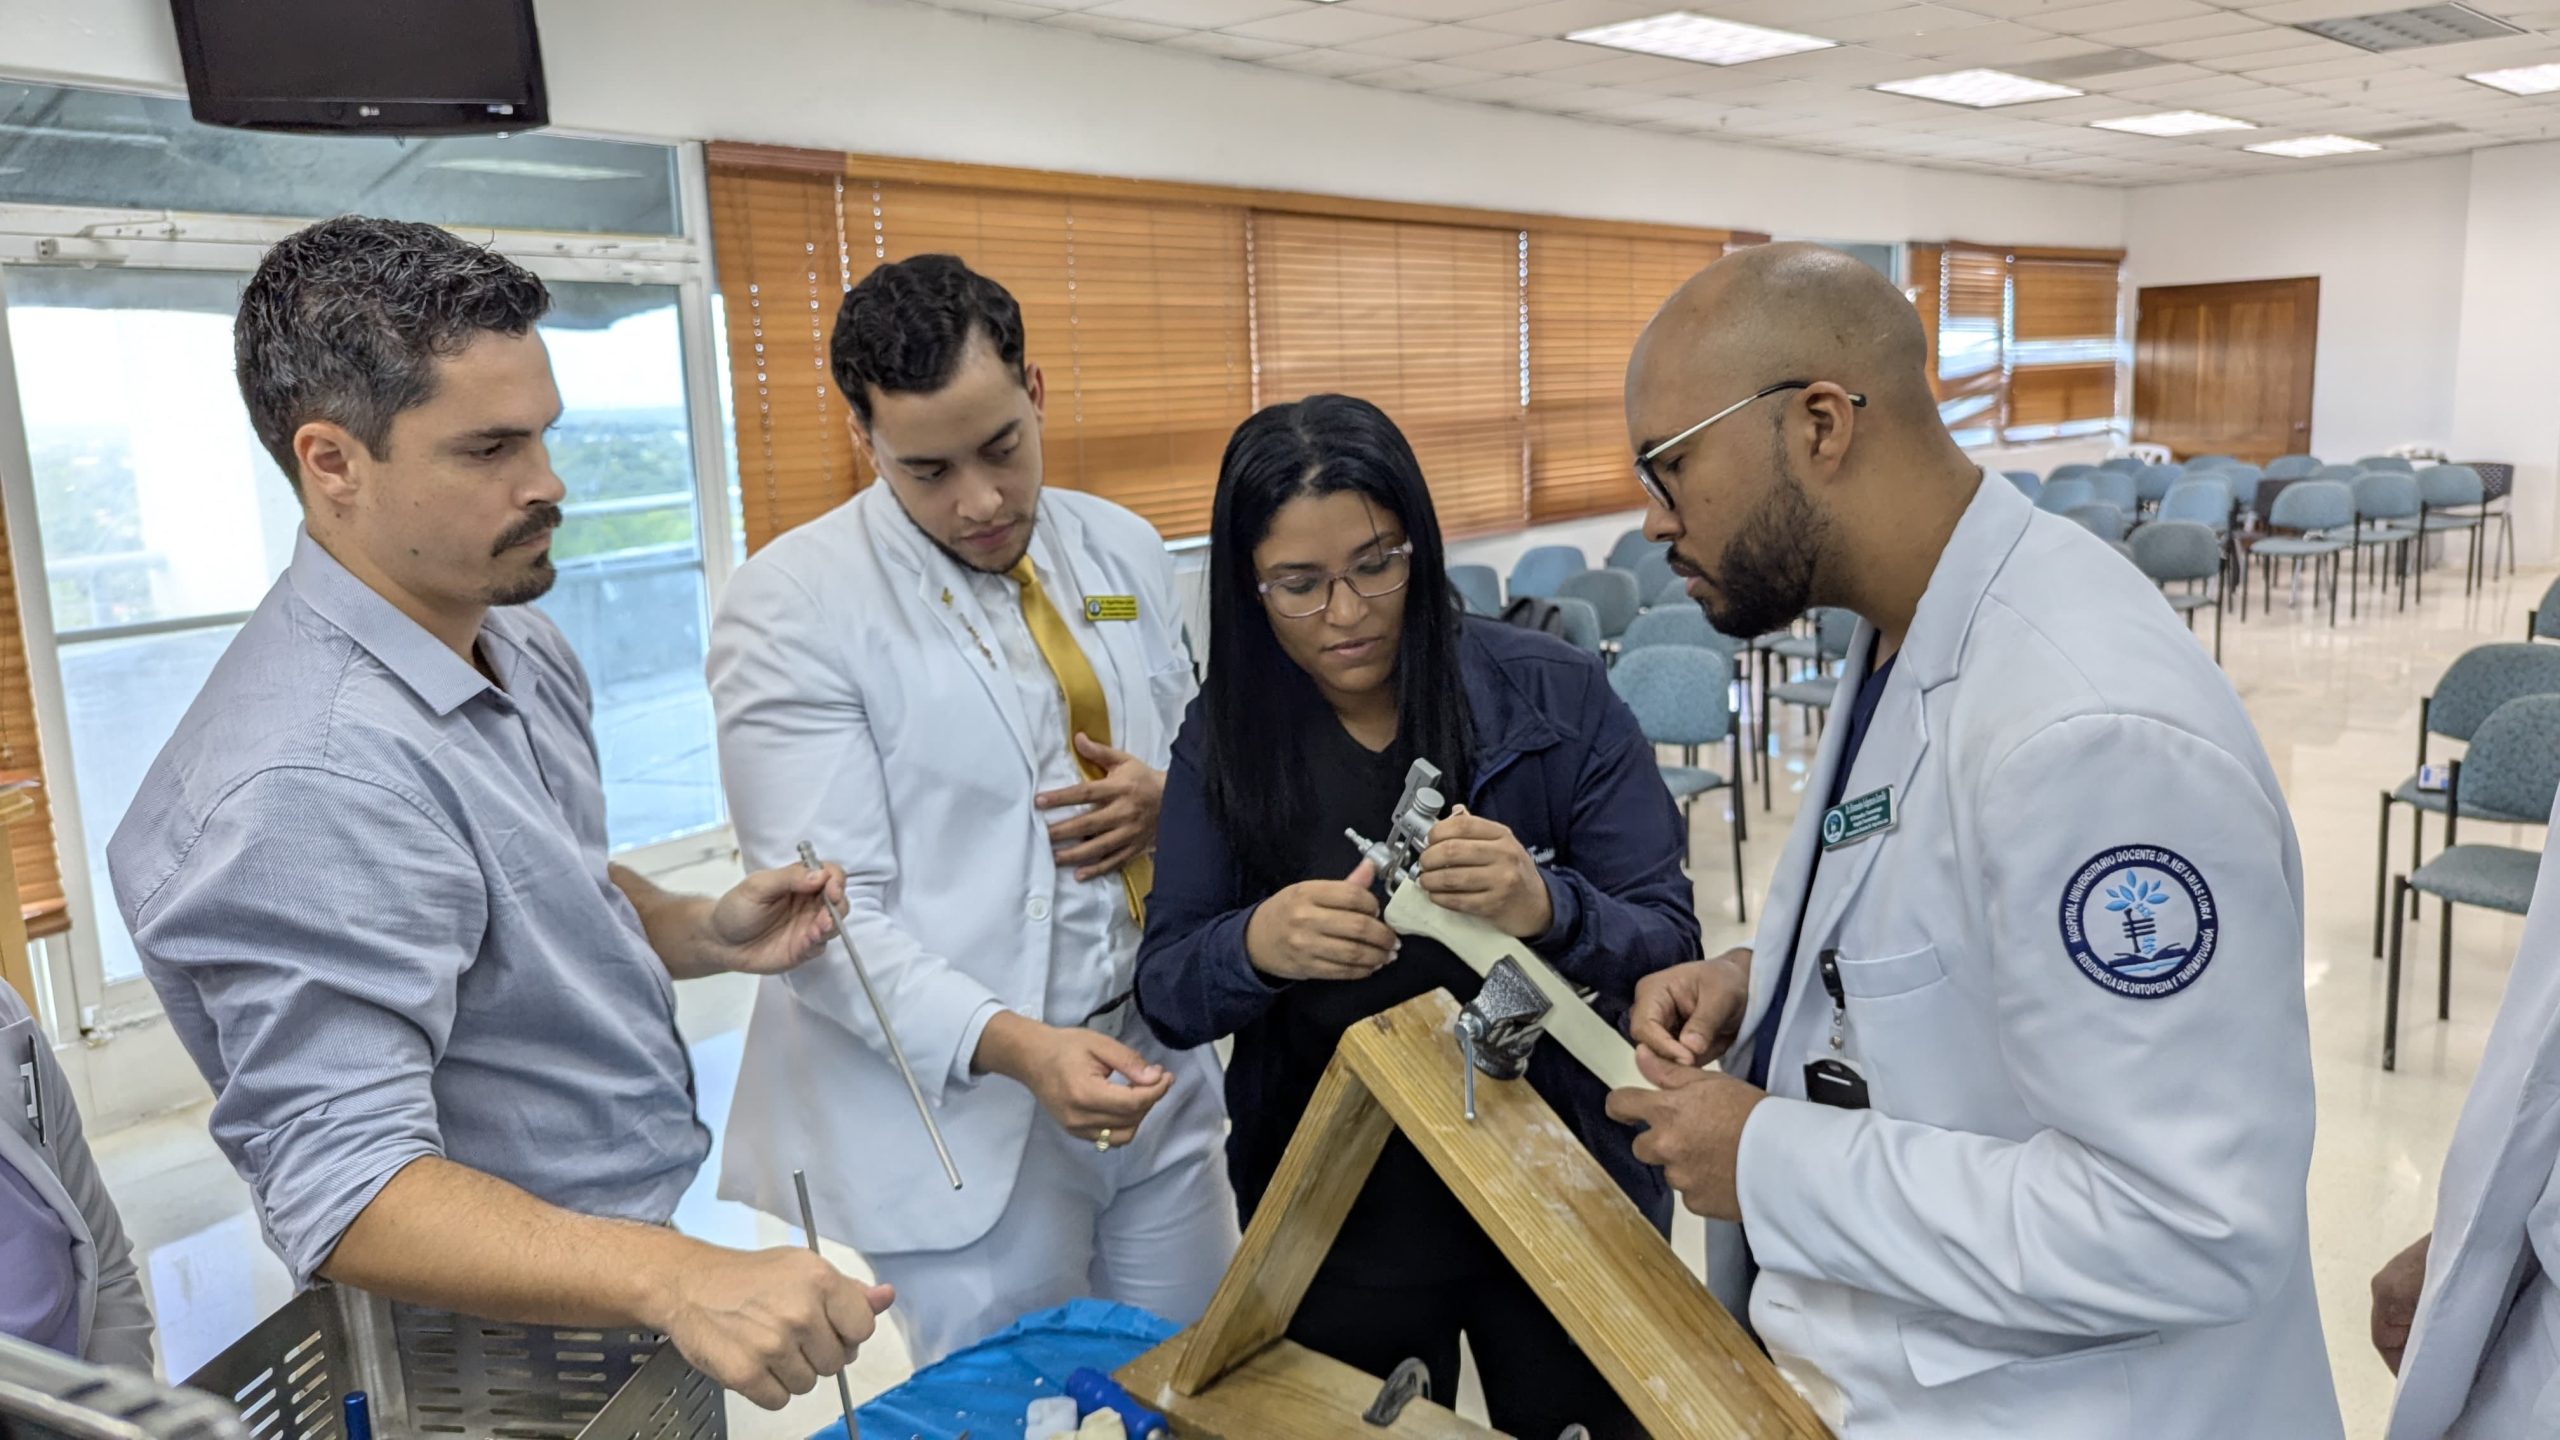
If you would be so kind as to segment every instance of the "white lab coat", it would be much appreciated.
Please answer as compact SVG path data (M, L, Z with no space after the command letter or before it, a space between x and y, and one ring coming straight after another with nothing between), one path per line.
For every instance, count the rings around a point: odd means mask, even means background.
M92 1362L152 1372L154 1363L151 1313L121 1220L90 1153L68 1080L23 1001L9 985L0 982L0 1166L14 1168L57 1213L74 1239L81 1322L81 1357ZM28 1118L20 1074L31 1038L41 1075L42 1140Z
M2314 1101L2303 988L2300 860L2284 799L2235 691L2142 575L2076 525L2038 512L2006 482L1986 474L1935 570L1843 792L1844 801L1892 787L1896 826L1825 853L1809 897L1802 889L1825 816L1817 799L1794 824L1759 929L1743 1040L1724 1063L1741 1072L1801 911L1808 915L1764 1102L1745 1125L1738 1168L1753 1325L1780 1366L1845 1440L2132 1437L2328 1440L2342 1433L2313 1290L2305 1213ZM2105 892L2142 876L2161 881L2157 949L2114 958L2169 957L2164 977L2115 976L2127 984L2172 983L2211 927L2211 956L2183 987L2148 999L2103 985L2066 946L2065 915L2084 917L2095 967L2118 948ZM1874 1108L1856 1112L1805 1102L1804 1065L1831 1052L1832 1010L1815 957L1836 947L1848 1009L1842 1052L1869 1084ZM1861 625L1807 794L1826 796L1875 633ZM2128 846L2185 857L2206 894L2165 868L2100 872Z
M750 868L793 863L801 839L846 868L849 928L966 1183L950 1190L849 964L833 954L758 986L724 1149L720 1194L780 1216L796 1214L790 1172L804 1167L826 1228L868 1254L953 1250L984 1238L1004 1213L1032 1124L1050 1124L1025 1086L968 1077L974 1020L989 1002L1049 1024L1079 1025L1085 1016L1044 1014L1052 961L1050 921L1062 875L1034 800L1040 756L1063 749L1065 736L1031 733L1014 678L993 665L991 622L882 484L774 540L732 577L714 625L708 667L736 836ZM1109 699L1116 747L1161 770L1196 681L1180 637L1169 556L1152 526L1107 500L1052 488L1040 500L1038 551L1051 601L1064 612L1092 596L1135 596L1138 619L1090 626L1086 648ZM1215 1059L1206 1049L1173 1057L1178 1084L1217 1091ZM1224 1106L1209 1104L1200 1146L1214 1149Z
M2403 1362L2387 1440L2560 1435L2560 1352L2553 1349L2554 1281L2560 1270L2560 881L2555 881L2560 845L2545 848L2531 907L2503 999L2446 1158L2421 1302Z

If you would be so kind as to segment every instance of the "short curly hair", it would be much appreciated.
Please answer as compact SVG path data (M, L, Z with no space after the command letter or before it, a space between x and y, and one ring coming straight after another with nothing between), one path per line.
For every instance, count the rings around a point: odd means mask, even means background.
M269 249L244 290L234 330L236 377L256 435L298 491L300 478L292 438L304 424L322 420L342 426L377 457L386 457L392 420L433 397L435 361L458 353L482 333L524 336L550 308L550 295L540 280L515 262L434 226L349 215L308 226Z
M865 426L872 422L871 392L915 394L937 392L951 381L973 335L983 335L1017 378L1026 378L1024 329L1019 303L1001 284L970 269L958 256L929 253L876 268L845 295L831 336L829 362L836 384Z

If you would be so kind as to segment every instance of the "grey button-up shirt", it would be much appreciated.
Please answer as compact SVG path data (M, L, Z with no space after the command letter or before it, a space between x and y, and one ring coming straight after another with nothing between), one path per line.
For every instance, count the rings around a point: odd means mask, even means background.
M585 676L557 627L530 606L491 611L479 643L496 685L303 536L289 567L226 652L142 784L107 854L119 905L176 1031L216 1093L211 1133L254 1192L270 1242L305 1284L379 1189L409 1160L438 1154L581 1213L664 1222L708 1151L666 971L608 872L604 804Z

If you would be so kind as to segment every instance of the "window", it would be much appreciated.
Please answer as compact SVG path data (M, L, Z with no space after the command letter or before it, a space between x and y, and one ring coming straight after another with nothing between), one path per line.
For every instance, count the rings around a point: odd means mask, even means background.
M1456 534L1520 525L1526 517L1525 430L1520 351L1522 308L1520 237L1517 231L1291 214L1255 213L1252 222L1258 388L1264 403L1282 403L1316 393L1340 392L1373 401L1393 419L1415 449L1443 530Z
M1533 523L1640 507L1645 502L1633 474L1625 417L1625 377L1632 348L1651 318L1673 291L1722 254L1718 243L1532 230L1528 238L1528 353L1531 442L1530 518Z
M9 340L16 360L92 897L106 980L135 979L140 970L105 880L104 849L144 774L238 628L291 558L301 511L251 430L231 376L231 321L244 276L235 273L29 267L9 272ZM708 698L701 684L706 603L674 294L659 287L555 283L555 310L542 328L566 408L550 450L567 489L567 521L553 548L560 580L541 603L566 632L590 675L613 845L621 850L721 823Z
M865 480L827 366L826 346L843 292L878 263L947 250L1004 283L1024 307L1029 356L1045 368L1049 399L1044 461L1048 480L1120 500L1176 540L1206 533L1219 461L1232 430L1257 407L1331 390L1361 396L1386 409L1416 448L1446 530L1463 534L1636 506L1619 397L1628 350L1663 297L1737 238L1735 233L720 144L710 147L710 198L720 271L734 471L746 550L838 504Z
M461 227L669 236L679 234L675 151L669 147L553 134L408 139L363 135L299 136L197 125L184 100L0 82L0 193L13 203L128 208L291 218L354 212Z
M1959 443L1969 446L2030 442L2106 432L2118 424L2119 373L2125 355L2118 320L2121 257L2111 252L2044 251L1953 243L1911 247L1912 292L1930 334L1932 379L1943 420Z

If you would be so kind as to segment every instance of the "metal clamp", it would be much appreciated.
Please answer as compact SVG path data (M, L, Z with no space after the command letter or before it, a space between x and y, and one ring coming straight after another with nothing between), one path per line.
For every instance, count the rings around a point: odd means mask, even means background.
M1475 1077L1478 1072L1500 1081L1522 1078L1552 1004L1512 959L1505 957L1488 972L1476 997L1463 1007L1455 1025L1464 1058L1464 1113L1469 1122L1476 1120Z
M1365 858L1376 867L1382 892L1392 895L1397 886L1417 875L1419 859L1431 832L1446 812L1447 802L1438 787L1442 777L1439 768L1427 759L1416 759L1409 769L1405 785L1391 819L1389 831L1384 840L1371 841L1354 829L1344 832Z
M1429 1401L1431 1389L1428 1370L1418 1358L1407 1358L1399 1363L1383 1384L1375 1400L1361 1417L1364 1424L1376 1428L1385 1428L1394 1425L1408 1404L1417 1398Z

